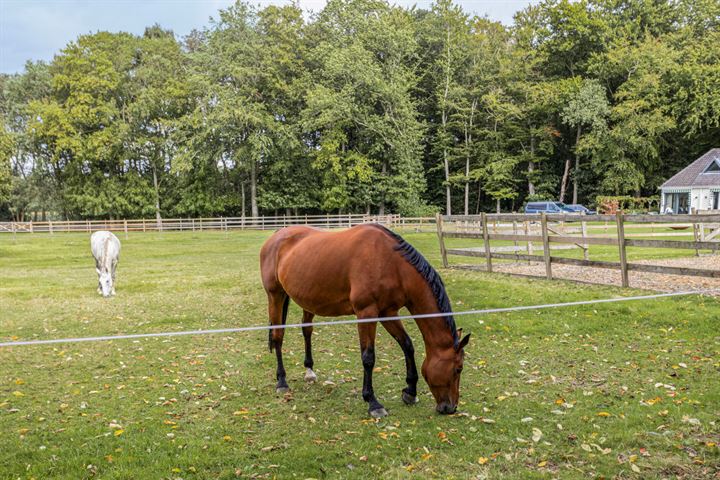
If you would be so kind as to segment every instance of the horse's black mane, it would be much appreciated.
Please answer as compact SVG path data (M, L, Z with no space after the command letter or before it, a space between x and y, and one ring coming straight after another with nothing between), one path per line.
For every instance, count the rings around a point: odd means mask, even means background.
M399 235L380 224L369 224L383 231L398 242L394 249L401 253L407 262L411 264L425 280L430 288L436 300L438 309L443 313L452 313L452 307L443 282L439 274L429 263L421 253ZM446 324L450 330L454 340L456 347L459 342L456 325L453 316L446 316L445 319Z

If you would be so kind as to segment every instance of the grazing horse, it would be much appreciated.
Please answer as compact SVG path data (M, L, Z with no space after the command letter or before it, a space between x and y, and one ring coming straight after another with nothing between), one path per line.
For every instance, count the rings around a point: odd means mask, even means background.
M120 247L120 242L114 234L108 231L97 231L92 234L91 239L91 249L96 265L96 271L98 275L98 293L106 297L115 295L115 277L117 264L119 259Z
M285 324L290 298L303 309L303 323L310 323L315 315L326 316L356 315L358 319L394 316L404 306L414 315L452 312L451 305L441 278L418 251L397 234L376 223L357 226L341 232L330 232L304 226L293 226L282 229L271 236L262 247L260 256L262 281L268 297L270 325ZM432 316L415 319L425 341L426 355L421 371L436 401L436 410L442 414L454 413L458 405L460 376L463 366L464 348L469 340L469 334L462 339L452 316ZM388 413L373 394L372 376L375 360L375 341L377 322L357 324L364 372L362 396L369 405L369 414L377 419ZM416 388L418 379L413 344L400 320L380 322L404 351L407 387L401 392L405 404L415 404L417 400ZM288 389L282 357L284 329L274 329L269 331L269 349L275 349L277 360L277 393L285 393ZM306 381L315 381L311 348L312 326L304 327Z

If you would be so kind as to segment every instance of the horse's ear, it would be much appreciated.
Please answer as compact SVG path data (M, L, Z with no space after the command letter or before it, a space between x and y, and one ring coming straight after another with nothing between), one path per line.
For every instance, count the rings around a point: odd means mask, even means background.
M464 348L469 342L469 340L471 335L470 333L468 334L460 340L459 344L457 349L458 351Z

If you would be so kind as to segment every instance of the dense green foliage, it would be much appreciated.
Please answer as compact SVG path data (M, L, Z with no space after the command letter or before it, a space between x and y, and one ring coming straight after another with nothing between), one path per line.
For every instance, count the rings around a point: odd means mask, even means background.
M29 62L21 74L0 76L0 215L24 220L31 212L67 218L258 214L280 212L358 212L418 214L435 211L475 213L486 208L518 209L525 200L546 198L590 203L599 195L654 195L662 181L705 151L720 144L720 4L713 0L547 0L517 13L512 27L469 15L449 0L438 0L428 10L399 8L383 0L330 0L322 11L308 20L295 5L258 10L241 1L223 11L209 25L180 40L155 24L141 36L105 32L83 35L60 51L50 64Z

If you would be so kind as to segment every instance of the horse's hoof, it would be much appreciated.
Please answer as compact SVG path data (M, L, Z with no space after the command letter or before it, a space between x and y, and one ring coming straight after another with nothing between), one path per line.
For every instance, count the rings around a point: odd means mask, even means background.
M283 395L288 392L290 391L289 387L285 386L287 387L277 387L276 389L276 393L279 394Z
M407 405L414 405L418 403L419 401L417 397L411 395L406 392L402 391L402 398L403 402Z
M307 383L313 383L317 381L317 376L313 371L313 370L308 368L307 370L304 378Z
M388 413L385 408L380 408L375 410L371 410L369 413L371 417L377 419L382 418L388 416Z

